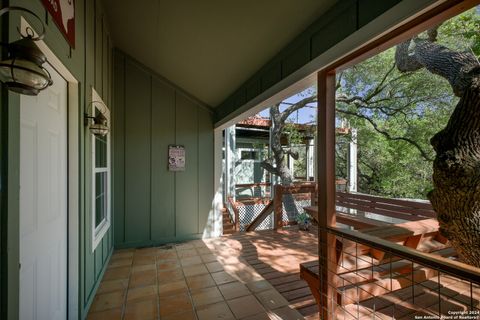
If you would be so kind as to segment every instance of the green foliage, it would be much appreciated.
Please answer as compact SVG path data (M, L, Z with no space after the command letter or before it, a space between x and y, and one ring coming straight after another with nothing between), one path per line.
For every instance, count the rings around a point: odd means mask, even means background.
M358 152L359 192L394 197L417 198L426 199L426 195L432 188L432 160L435 154L429 142L433 135L444 128L458 100L453 94L451 88L446 80L423 69L412 73L400 73L395 67L394 61L395 47L388 50L350 68L337 75L338 86L337 93L337 117L347 119L351 127L358 129ZM461 51L470 50L478 56L480 52L480 16L476 9L472 9L442 24L438 30L438 42L454 50ZM336 174L340 177L346 177L347 137L338 137Z
M478 8L473 8L442 24L439 29L439 34L443 36L439 40L440 43L448 47L460 51L472 51L476 56L480 56L480 16Z

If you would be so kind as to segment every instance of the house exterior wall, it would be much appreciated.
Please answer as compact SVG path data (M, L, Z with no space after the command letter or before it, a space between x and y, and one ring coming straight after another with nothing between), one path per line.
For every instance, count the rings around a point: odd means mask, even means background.
M91 134L83 123L83 115L86 107L91 100L92 86L109 106L111 106L112 49L113 45L109 35L108 28L100 0L75 0L76 48L72 50L39 0L3 0L2 6L19 6L35 12L44 22L46 26L45 42L48 46L79 82L79 100L71 103L79 115L79 165L80 169L79 194L79 250L78 281L79 295L78 318L85 318L113 248L113 232L111 227L97 248L92 252L91 173ZM2 85L0 117L2 123L0 132L1 166L1 210L0 214L1 246L2 253L0 262L1 274L0 319L18 319L19 301L19 169L20 155L19 149L20 137L20 99L18 94L8 92ZM20 25L20 14L13 12L2 17L2 41L9 42L19 39L17 29ZM32 17L26 14L21 14L35 29L39 23Z
M152 245L201 237L205 231L212 229L208 218L211 213L214 192L213 179L213 121L211 112L185 93L120 51L115 51L114 60L114 163L113 167L114 185L114 198L113 203L115 238L115 248ZM172 144L184 145L186 152L186 169L182 172L168 172L168 146Z

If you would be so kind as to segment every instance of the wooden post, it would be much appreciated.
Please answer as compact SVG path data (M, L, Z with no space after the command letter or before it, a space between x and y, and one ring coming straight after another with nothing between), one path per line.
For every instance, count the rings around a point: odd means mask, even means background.
M282 206L283 200L283 186L281 185L275 185L274 200L273 198L274 204L274 230L278 230L278 228L282 228L283 226L283 219L282 215L283 211L283 204Z
M335 72L320 71L318 74L317 83L318 104L317 113L317 139L318 143L317 152L317 157L318 169L317 173L318 189L318 220L319 226L318 230L319 246L319 273L320 303L319 310L321 319L334 319L333 309L328 307L335 303L335 288L334 277L332 272L336 272L335 253L335 236L331 235L326 232L327 227L336 225L335 208L335 94Z

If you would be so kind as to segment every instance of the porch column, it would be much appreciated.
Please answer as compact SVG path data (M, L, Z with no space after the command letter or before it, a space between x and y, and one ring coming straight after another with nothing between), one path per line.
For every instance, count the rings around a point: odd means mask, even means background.
M212 204L212 208L209 214L208 223L213 228L205 228L203 238L217 237L223 235L223 215L222 211L224 202L224 197L223 193L225 182L225 162L223 158L223 141L222 130L214 130L214 198Z
M314 143L315 145L315 141L314 139L310 139L308 140L307 153L307 180L311 179L310 178L310 177L314 177L315 173L314 166L315 168L315 162L314 164L315 158L315 148Z
M357 134L357 129L352 128L350 129L351 139L349 144L348 157L348 192L356 192L357 190Z
M332 271L336 272L335 243L335 236L331 235L326 232L327 227L336 226L335 205L335 72L320 71L317 76L317 88L318 100L317 117L318 121L317 126L317 139L318 143L317 150L318 174L317 178L318 188L318 223L319 255L319 275L320 301L319 310L321 319L334 319L333 309L329 308L334 302L334 279Z
M235 142L236 138L235 125L232 126L225 129L225 171L226 175L225 180L225 202L227 202L228 197L232 197L235 201L235 167L236 149Z

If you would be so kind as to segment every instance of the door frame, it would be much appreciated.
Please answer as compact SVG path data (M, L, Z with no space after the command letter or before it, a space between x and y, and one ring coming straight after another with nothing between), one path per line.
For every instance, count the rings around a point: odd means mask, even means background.
M68 243L67 250L67 282L67 319L78 319L79 313L79 237L80 224L79 225L80 173L79 158L80 160L79 143L79 120L80 101L79 82L62 62L47 45L42 39L35 42L39 48L46 57L48 62L67 82L67 179L67 184L68 188L67 197L67 239ZM20 30L25 31L27 27L35 29L21 16Z

